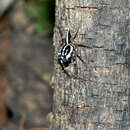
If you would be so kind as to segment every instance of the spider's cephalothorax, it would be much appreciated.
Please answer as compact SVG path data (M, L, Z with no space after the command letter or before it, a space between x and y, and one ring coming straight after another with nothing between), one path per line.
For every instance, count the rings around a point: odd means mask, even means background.
M75 56L75 48L72 46L71 41L71 35L69 30L67 33L67 36L65 40L64 41L64 46L59 50L58 55L58 62L61 66L63 70L66 66L67 68L71 62L74 62Z

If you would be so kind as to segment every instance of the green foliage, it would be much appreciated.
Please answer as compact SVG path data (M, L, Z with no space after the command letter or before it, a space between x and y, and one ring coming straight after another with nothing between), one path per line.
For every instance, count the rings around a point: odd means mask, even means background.
M29 15L32 19L35 25L35 29L37 33L41 36L44 36L50 34L52 32L54 21L54 0L32 0L28 3L27 10L27 11Z

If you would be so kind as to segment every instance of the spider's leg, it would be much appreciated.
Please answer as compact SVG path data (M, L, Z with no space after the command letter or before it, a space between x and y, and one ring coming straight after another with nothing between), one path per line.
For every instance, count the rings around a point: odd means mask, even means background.
M89 48L85 45L81 44L76 44L77 49L79 47Z
M72 38L71 39L72 43L73 42L77 35L79 30L79 27L76 32Z
M62 68L62 70L67 76L68 77L71 79L77 79L83 81L87 81L79 76L77 75L79 74L71 74L71 75L65 70L63 66L61 66ZM75 65L76 68L77 70L77 67ZM76 65L78 64L74 64Z
M77 54L77 56L82 63L85 63L83 59Z
M74 45L76 49L76 55L82 63L86 64L86 62L78 55L77 48L80 47L85 47L87 46L80 44L76 44L78 43L74 42Z
M78 59L86 66L87 69L87 65L85 61L78 55L77 54Z
M78 79L78 76L75 74L71 74L71 75L65 70L63 66L61 66L62 70L67 76L68 77L74 79ZM76 68L76 64L74 64L75 69Z
M82 44L78 44L78 43L74 41L73 44L75 48L80 48L78 47L85 48L91 48L87 46Z
M85 64L85 66L87 67L86 63L82 60L82 58L78 55L75 56L76 59L75 59L75 62L74 62L74 69L75 69L75 71L74 74L73 74L70 77L77 80L86 81L86 79L83 78L78 74L78 67L77 67L77 58L79 58L81 62L83 62L83 64ZM78 57L76 58L76 57Z
M75 76L78 75L77 63L77 59L74 64L74 74Z
M77 51L76 49L73 56L74 69L74 75L78 75L77 62L77 58L76 57L77 53L76 55Z
M62 70L67 76L71 78L70 74L65 70L63 66L61 66Z
M71 78L76 79L85 80L81 78L78 74L77 61L77 50L76 48L74 55L73 56L73 60L72 58L74 67L74 72L71 76Z
M62 43L61 46L65 44L66 43L66 39L64 38L63 37L63 32L62 32L60 27L58 25L57 27L59 31L60 36L61 38L59 42Z

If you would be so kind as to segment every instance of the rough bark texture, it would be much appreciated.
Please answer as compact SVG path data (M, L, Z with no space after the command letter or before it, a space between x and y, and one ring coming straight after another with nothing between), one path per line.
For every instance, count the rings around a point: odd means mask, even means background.
M129 0L73 0L69 1L65 0L56 0L56 22L54 34L55 58L55 71L54 76L52 81L54 90L54 97L53 112L54 116L52 120L51 129L54 130L116 130L126 130L130 129L130 61L129 24ZM77 63L78 73L83 80L79 79L68 78L63 72L60 67L57 63L57 53L61 45L60 41L61 39L59 32L58 27L62 30L63 35L65 35L66 28L70 29L72 34L77 31L78 27L80 27L76 41L77 42L86 46L85 48L78 48L78 52L84 61L86 62L87 66L77 59ZM73 65L67 68L67 71L71 71L71 73L74 73Z

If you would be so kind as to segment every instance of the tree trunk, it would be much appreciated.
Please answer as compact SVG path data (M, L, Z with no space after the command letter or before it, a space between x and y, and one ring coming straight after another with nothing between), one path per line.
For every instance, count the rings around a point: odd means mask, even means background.
M56 0L56 20L54 32L54 36L55 56L54 60L55 62L55 69L54 76L52 79L52 86L54 90L53 105L53 117L51 125L51 130L111 130L126 130L130 129L130 62L130 54L129 31L129 4L128 0L73 0L69 1L65 0ZM78 34L74 40L79 44L85 45L78 48L78 54L82 58L84 62L81 62L77 56L77 63L76 67L78 70L78 78L69 78L60 68L60 66L57 62L57 55L58 51L61 46L61 37L60 32L62 32L63 38L65 37L67 28L69 28L72 35L79 29ZM69 64L71 65L64 69L71 74L75 74L74 64Z

